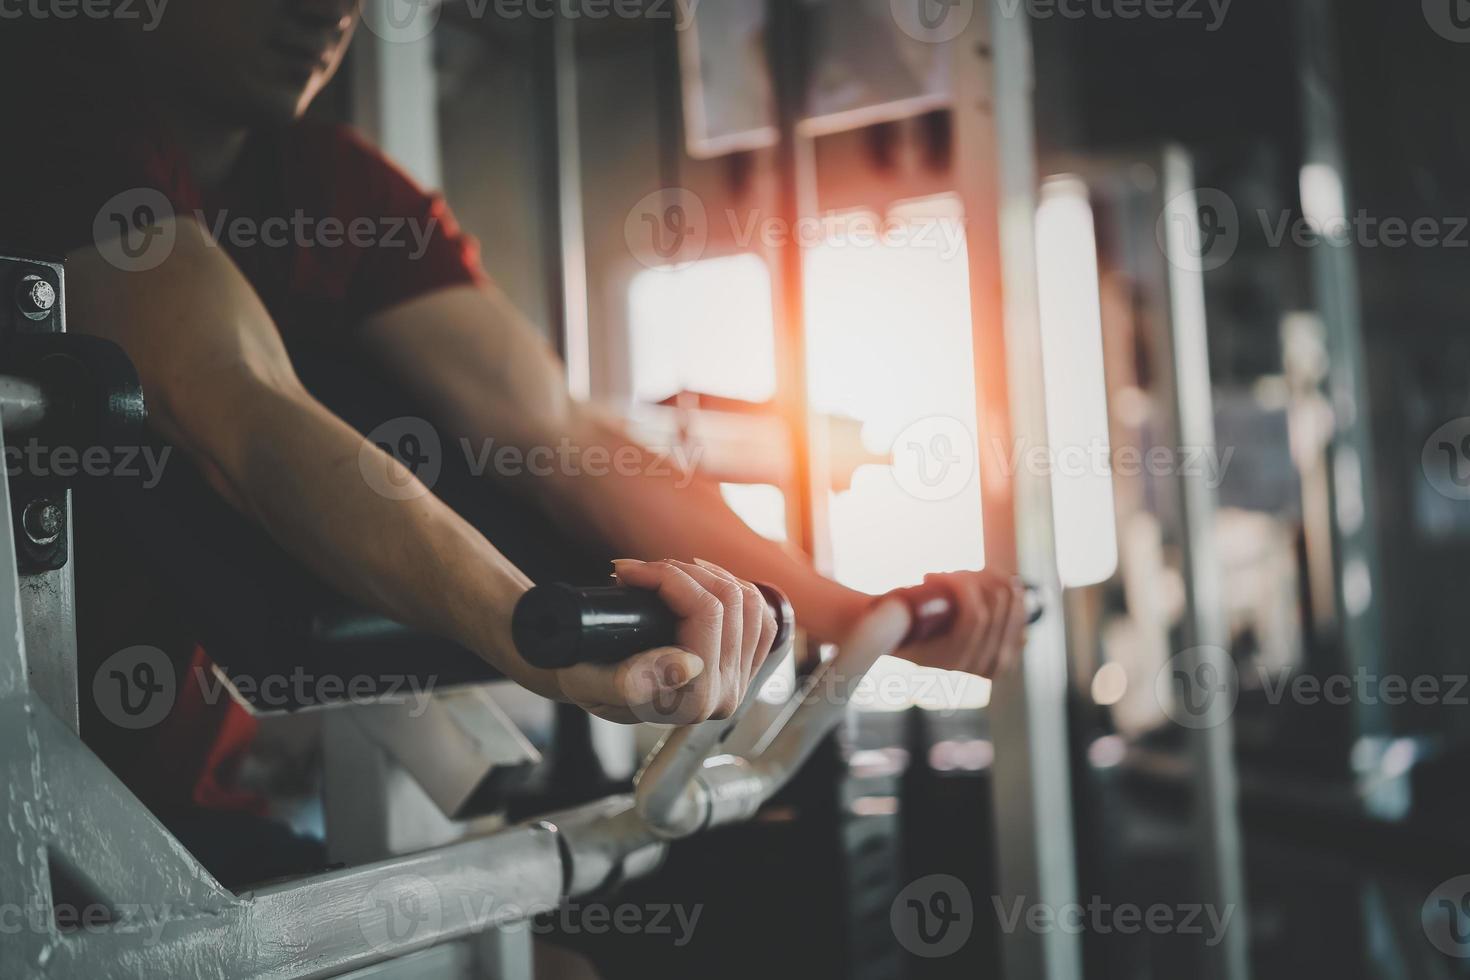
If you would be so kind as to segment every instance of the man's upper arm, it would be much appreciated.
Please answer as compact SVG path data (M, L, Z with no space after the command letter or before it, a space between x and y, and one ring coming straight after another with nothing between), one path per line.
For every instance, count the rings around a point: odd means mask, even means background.
M433 292L369 318L363 326L363 344L458 437L494 436L498 443L526 449L539 445L555 445L560 438L574 435L584 416L568 391L562 366L550 347L502 295L491 287L465 286Z
M231 456L240 451L241 413L249 405L249 395L266 387L289 392L300 389L281 338L265 306L229 257L191 220L178 220L173 248L163 263L148 271L125 271L115 266L94 246L72 252L67 259L67 299L71 329L117 342L135 363L142 382L152 424L159 434L199 458L201 463L230 470Z

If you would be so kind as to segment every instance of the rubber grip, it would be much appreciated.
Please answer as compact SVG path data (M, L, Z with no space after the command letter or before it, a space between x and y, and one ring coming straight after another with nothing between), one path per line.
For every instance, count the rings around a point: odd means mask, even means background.
M519 652L530 665L543 669L559 669L585 663L611 665L647 650L674 644L678 620L655 592L624 586L582 586L550 584L531 588L518 602L512 616L512 638ZM755 583L776 614L778 631L771 650L779 650L794 629L794 613L784 594L772 586Z
M917 586L893 590L884 597L900 598L908 605L913 623L902 645L921 642L943 636L953 627L957 609L955 595L948 586L938 583L927 583ZM1044 615L1045 605L1039 589L1029 584L1024 587L1028 625L1033 625Z

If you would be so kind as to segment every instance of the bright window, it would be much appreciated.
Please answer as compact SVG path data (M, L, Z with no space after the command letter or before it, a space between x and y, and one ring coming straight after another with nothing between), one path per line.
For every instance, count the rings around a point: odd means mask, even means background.
M632 396L635 403L654 403L685 389L715 395L758 402L771 398L777 389L771 282L765 262L752 254L701 260L679 268L646 270L633 279L629 295Z
M831 495L830 510L835 575L843 583L874 593L917 582L929 571L981 568L984 548L975 436L976 399L968 268L962 215L957 198L948 196L907 203L882 217L857 213L834 225L827 242L807 252L807 320L811 397L815 410L858 418L863 424L864 442L871 451L894 454L896 466L863 466L855 473L851 489ZM919 668L891 657L874 666L861 708L898 711L915 704L944 710L988 704L989 682L974 677ZM931 484L922 478L926 466L932 476L945 478Z

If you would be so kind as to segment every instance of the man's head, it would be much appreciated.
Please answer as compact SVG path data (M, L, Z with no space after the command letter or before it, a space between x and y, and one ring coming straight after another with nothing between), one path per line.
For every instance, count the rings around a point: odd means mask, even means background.
M147 30L139 23L116 22L111 40L121 40L127 70L142 72L150 88L167 98L230 124L255 125L285 123L300 117L339 67L360 15L363 0L168 0Z

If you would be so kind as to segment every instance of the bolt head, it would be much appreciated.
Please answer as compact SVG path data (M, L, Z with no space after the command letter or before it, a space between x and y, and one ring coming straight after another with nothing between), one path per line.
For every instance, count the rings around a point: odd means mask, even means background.
M21 312L29 318L39 319L49 315L56 305L57 295L55 287L47 280L34 276L27 276L21 283L17 299Z
M64 520L64 514L60 505L54 501L44 498L31 501L26 506L22 515L22 522L26 535L35 545L46 545L55 542L60 535Z

